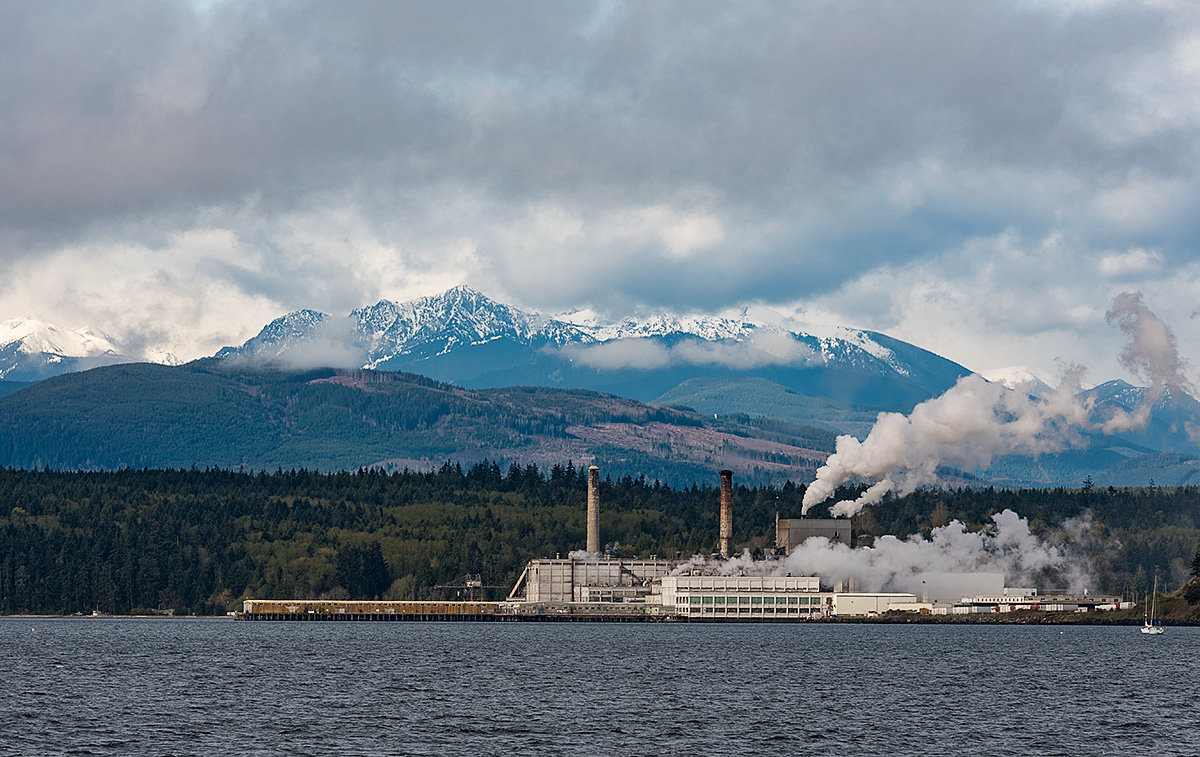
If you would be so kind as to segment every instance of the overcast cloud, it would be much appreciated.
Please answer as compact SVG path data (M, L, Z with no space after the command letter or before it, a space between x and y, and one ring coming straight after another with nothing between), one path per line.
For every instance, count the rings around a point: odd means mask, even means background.
M1056 359L1093 366L1096 380L1126 374L1117 362L1122 335L1104 320L1115 294L1133 290L1176 331L1182 358L1196 361L1200 302L1200 11L1183 2L596 2L113 2L0 3L0 320L30 313L67 327L87 325L188 359L246 339L273 317L304 306L338 314L382 298L409 299L464 282L506 302L547 311L588 308L622 317L641 307L713 312L753 302L802 319L881 330L979 369L1026 363L1052 374Z

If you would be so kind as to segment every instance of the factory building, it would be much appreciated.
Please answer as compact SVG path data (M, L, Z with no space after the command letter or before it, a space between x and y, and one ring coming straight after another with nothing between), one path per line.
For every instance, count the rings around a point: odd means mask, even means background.
M1060 591L1039 593L1035 588L1005 588L1001 593L964 597L952 606L938 609L935 614L958 614L1003 613L1022 611L1067 612L1088 612L1119 609L1130 606L1117 596L1083 594L1075 595Z
M1030 589L1003 589L1003 573L940 574L930 573L915 575L902 588L911 592L862 592L853 578L840 583L830 591L821 591L819 576L712 575L727 564L697 568L680 559L611 558L601 554L599 469L593 465L588 471L586 550L572 553L566 558L536 559L528 563L510 593L506 604L516 613L564 612L644 614L690 620L802 620L827 617L871 617L893 612L947 614L1013 611L1019 609L1068 610L1105 609L1121 601L1115 597L1045 597ZM809 539L819 537L851 547L852 535L850 519L776 518L776 554L785 555ZM733 555L732 472L721 470L718 552L724 559Z
M664 577L659 581L660 601L664 610L686 618L733 619L755 620L786 619L798 620L824 615L832 595L820 593L818 577L764 576L724 576L682 575Z
M890 593L842 592L832 595L830 614L834 616L876 616L891 612L911 612L930 614L933 608L932 604L919 601L915 595L906 593Z
M588 471L586 550L572 553L566 558L530 560L510 593L507 601L527 608L544 607L556 611L587 606L597 612L606 606L631 612L649 612L696 620L802 620L820 617L881 614L892 610L929 611L913 594L858 593L853 585L835 587L835 592L821 592L819 576L778 576L706 575L693 568L684 576L685 561L678 559L625 559L600 555L599 511L600 507L599 468L591 466ZM850 546L851 531L849 519L784 519L776 518L776 545L783 553L816 536ZM719 531L718 552L724 559L733 556L733 491L731 470L720 471Z
M600 558L586 552L582 558L552 559L537 559L529 562L510 593L509 601L522 599L527 602L555 604L589 602L644 602L651 595L654 580L668 575L680 566L680 560Z
M839 542L850 547L852 537L851 520L847 518L825 519L810 518L788 519L779 518L777 513L776 518L776 533L775 546L777 554L786 555L794 548L810 538L823 537L832 542Z
M682 560L608 558L600 554L601 541L599 524L600 492L598 466L589 466L588 473L586 524L586 551L572 553L565 559L536 559L529 562L510 592L508 600L545 604L591 603L644 603L652 592L654 580L670 574L681 565Z

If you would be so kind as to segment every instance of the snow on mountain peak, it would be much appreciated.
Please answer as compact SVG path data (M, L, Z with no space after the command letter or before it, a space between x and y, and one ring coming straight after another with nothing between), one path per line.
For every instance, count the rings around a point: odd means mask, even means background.
M1035 396L1044 396L1051 393L1053 384L1051 380L1043 374L1028 366L1010 366L978 372L986 379L991 382L1000 384L1010 389L1017 390Z
M375 305L353 311L349 317L358 323L372 358L370 365L376 365L399 355L409 354L417 349L432 350L441 355L458 345L485 343L500 338L508 338L519 343L533 345L551 344L559 345L588 338L574 327L545 317L538 313L498 303L464 284L439 294L401 303L383 300Z
M276 360L289 352L313 351L317 344L326 345L316 352L326 355L336 333L344 346L362 353L361 367L387 369L399 366L416 371L424 361L465 347L501 341L540 351L561 351L566 361L604 370L639 369L674 364L717 365L736 370L765 366L798 366L835 365L850 369L910 376L926 372L928 359L900 347L904 344L870 332L841 327L826 328L814 334L794 330L791 322L766 308L731 310L715 315L673 313L666 311L633 314L613 322L588 309L552 317L498 302L463 284L438 294L403 302L384 300L355 310L332 325L313 311L299 311L277 320L240 348L223 349L217 356L254 355Z
M755 324L727 318L691 314L680 315L664 312L656 312L647 315L627 317L617 322L604 322L591 313L584 316L588 320L570 321L573 325L588 333L598 341L660 337L675 334L688 334L710 341L741 340L749 338L757 327ZM583 312L571 315L580 316Z
M120 354L112 339L107 335L88 328L66 329L27 316L0 323L0 348L16 345L16 351L28 355L43 353L65 357L90 357Z
M15 381L35 381L66 372L76 371L112 363L126 362L114 340L106 334L89 328L67 329L28 316L0 323L0 379Z

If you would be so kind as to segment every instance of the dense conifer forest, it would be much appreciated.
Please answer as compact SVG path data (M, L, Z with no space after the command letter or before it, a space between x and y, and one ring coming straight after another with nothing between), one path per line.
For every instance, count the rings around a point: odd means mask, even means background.
M236 608L244 597L437 598L467 573L479 574L485 584L510 586L527 559L567 553L584 545L585 470L570 463L545 469L482 462L465 470L451 463L434 472L385 473L373 470L327 474L298 469L255 474L218 469L63 472L0 469L0 613L143 613L155 610L214 615ZM1028 518L1035 531L1051 535L1065 521L1085 516L1097 590L1144 594L1155 571L1173 588L1185 580L1200 537L1200 487L1117 489L1086 486L1080 489L923 491L870 508L854 520L860 536L924 534L957 518L975 530L1006 507ZM715 485L676 489L642 478L623 477L602 482L602 540L619 556L710 554L716 543L718 494ZM764 555L773 545L774 515L798 516L805 487L788 484L782 487L736 487L735 544Z

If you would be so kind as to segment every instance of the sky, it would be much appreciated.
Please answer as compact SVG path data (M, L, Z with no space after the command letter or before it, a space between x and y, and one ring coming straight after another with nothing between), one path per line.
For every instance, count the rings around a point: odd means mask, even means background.
M980 370L1026 364L1052 376L1063 364L1084 364L1096 381L1129 375L1118 363L1123 335L1104 318L1117 295L1133 291L1175 331L1184 360L1200 356L1200 33L1200 6L1184 2L705 2L507 2L60 2L0 3L0 320L29 315L63 326L97 328L135 346L193 358L248 339L273 317L305 307L340 314L381 299L406 300L465 283L501 301L546 312L590 309L617 318L658 309L716 314L752 304L799 321L879 330Z

